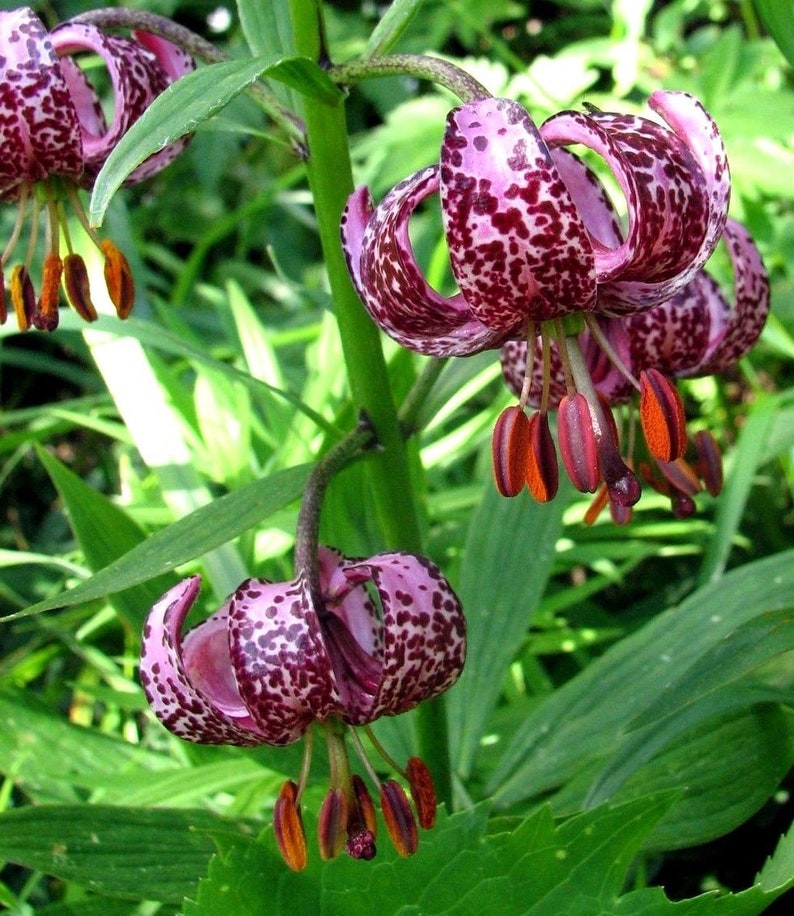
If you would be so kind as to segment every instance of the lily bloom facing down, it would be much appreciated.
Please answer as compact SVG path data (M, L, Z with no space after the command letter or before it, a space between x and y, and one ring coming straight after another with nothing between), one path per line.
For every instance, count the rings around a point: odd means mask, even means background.
M247 579L214 615L181 637L183 623L199 592L198 576L185 580L162 597L148 616L142 644L141 681L152 709L167 729L187 740L209 744L286 745L298 740L316 722L325 732L331 764L331 786L320 816L320 852L326 859L346 848L351 855L367 859L374 855L375 814L363 781L351 774L345 740L348 733L357 750L364 750L350 726L366 726L381 716L399 714L446 690L460 676L465 656L465 623L458 599L437 567L425 558L399 552L380 554L366 560L351 560L328 548L319 548L320 596L313 596L303 574L287 584ZM276 836L286 861L295 869L305 865L305 838L300 817L300 803L308 768L307 762L299 784L287 782L275 809ZM387 828L399 851L408 854L416 849L415 822L402 787L393 779L381 784L364 756L366 770L379 789ZM431 826L435 804L431 778L422 762L413 757L405 772L422 826Z
M28 7L0 13L0 144L4 152L0 166L0 199L17 204L17 222L0 260L0 276L16 247L27 219L31 220L31 235L25 262L14 267L9 280L10 297L21 331L33 326L51 331L57 325L59 289L62 280L68 301L85 320L95 320L84 262L72 248L64 204L71 208L102 252L109 295L121 317L127 317L134 300L134 286L127 261L110 240L100 241L88 224L77 189L90 187L108 156L126 131L169 84L194 67L191 59L174 45L150 34L136 33L131 39L107 34L91 25L69 21L50 32ZM72 56L85 52L97 54L105 64L113 91L113 122L107 125L98 96ZM139 181L159 171L183 149L182 141L152 156L130 175L130 182ZM29 273L43 212L45 242L41 289L37 298ZM0 323L6 319L5 291L0 300ZM61 253L62 236L67 254Z
M758 252L743 228L727 221L731 174L718 128L697 99L687 93L656 91L648 101L659 120L600 111L560 112L537 127L520 103L486 97L461 105L449 114L439 162L404 179L376 206L365 187L352 193L341 222L342 240L354 285L374 321L401 345L430 356L461 356L503 347L503 365L520 402L500 415L493 437L494 476L501 494L515 496L525 485L541 502L554 497L558 484L557 456L547 413L555 408L562 464L576 488L608 500L617 521L626 521L642 490L630 456L624 460L611 407L639 391L641 428L652 460L659 466L678 513L688 511L698 484L694 471L681 480L687 438L683 406L670 376L710 373L733 363L756 341L768 312L768 282ZM446 298L430 287L414 257L408 231L409 220L419 204L437 191L456 293ZM737 304L733 311L703 268L723 236L733 259ZM626 219L622 222L603 182L570 146L583 146L603 159L625 200ZM715 481L714 448L698 442L708 457L710 478ZM523 412L528 403L539 408L532 417Z

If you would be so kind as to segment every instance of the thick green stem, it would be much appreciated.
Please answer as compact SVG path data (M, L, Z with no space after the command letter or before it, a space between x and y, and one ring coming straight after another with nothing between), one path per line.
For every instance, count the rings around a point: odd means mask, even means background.
M344 110L307 97L303 101L309 150L307 170L322 247L354 403L365 412L372 423L382 450L372 455L367 464L368 477L385 543L389 546L421 553L422 539L404 440L398 420L378 331L361 304L350 279L339 237L340 217L353 183ZM435 777L440 799L451 802L451 783L445 711L441 697L418 708L419 750ZM326 44L321 0L290 0L296 51L326 67L330 61Z

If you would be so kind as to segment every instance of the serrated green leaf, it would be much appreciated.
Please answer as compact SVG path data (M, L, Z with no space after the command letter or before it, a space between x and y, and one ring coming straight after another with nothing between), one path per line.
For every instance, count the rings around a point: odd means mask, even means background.
M37 603L24 611L3 619L22 617L59 607L71 606L119 592L167 572L232 539L298 498L303 490L311 468L304 465L280 471L226 494L153 535L85 582L58 596Z
M221 829L243 835L251 832L246 823L227 820L205 811L187 811L175 809L147 809L79 804L30 806L0 814L0 859L45 873L112 897L180 903L185 896L193 892L199 876L204 873L215 847L207 832Z

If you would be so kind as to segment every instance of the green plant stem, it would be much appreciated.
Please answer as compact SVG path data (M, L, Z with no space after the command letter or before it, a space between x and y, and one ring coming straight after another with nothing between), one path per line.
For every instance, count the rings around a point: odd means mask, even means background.
M356 407L363 410L371 421L382 449L371 456L366 466L381 529L387 546L418 552L422 551L422 538L406 450L390 386L379 334L360 302L350 279L339 236L340 217L353 186L352 173L344 111L341 107L331 107L305 96L303 104L309 151L306 167L331 291L352 395ZM420 753L433 773L440 800L451 803L451 784L445 708L442 697L420 706L416 714ZM296 52L326 67L329 63L321 0L290 0Z
M447 60L424 55L396 54L387 56L366 58L352 61L329 69L329 75L336 84L355 84L365 79L398 75L409 76L419 79L431 81L446 88L459 97L463 103L492 96L486 88L469 74Z

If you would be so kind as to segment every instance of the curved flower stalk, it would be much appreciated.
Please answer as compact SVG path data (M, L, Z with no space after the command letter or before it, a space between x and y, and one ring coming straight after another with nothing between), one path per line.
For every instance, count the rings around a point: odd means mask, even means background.
M726 230L730 180L725 150L715 123L697 100L687 93L656 91L648 103L661 121L588 109L558 113L537 127L521 104L505 99L481 98L449 113L439 163L409 176L375 206L366 187L355 191L342 218L341 235L353 281L372 318L401 345L431 356L468 355L497 346L529 354L518 390L519 403L499 417L493 441L495 479L503 495L514 496L526 485L538 500L552 499L557 489L557 461L547 413L553 407L558 410L558 440L566 473L580 490L592 493L604 485L617 516L626 519L641 493L639 479L620 454L617 430L607 404L640 390L642 429L652 457L664 466L679 462L686 446L684 407L668 375L685 374L682 368L670 373L659 356L659 333L676 334L675 325L708 324L712 358L703 342L702 362L689 368L703 373L734 359L757 337L766 315L766 276L752 242L737 226ZM414 257L408 233L409 220L419 204L437 191L457 294L445 297L430 287ZM701 270L724 234L731 249L739 282L747 255L747 292L736 316L726 307L687 305L698 298L716 302L716 286ZM604 184L585 160L568 148L577 143L602 159L623 195L627 214L624 226ZM532 418L523 413L528 402L538 406Z
M0 143L4 152L0 166L0 199L18 206L16 225L0 259L2 274L21 238L26 219L32 224L24 262L15 266L10 277L10 297L21 331L34 326L48 331L57 326L59 287L62 280L70 304L87 320L96 319L83 260L72 248L64 204L69 204L103 255L109 295L121 317L127 317L134 300L134 285L126 259L110 240L101 241L89 226L78 195L78 188L90 188L106 159L125 132L168 85L193 68L192 59L170 43L147 33L134 33L132 38L109 35L85 23L66 22L50 32L28 7L0 13ZM98 55L105 64L113 92L113 121L107 125L98 96L73 57L85 51ZM151 176L168 164L184 148L183 140L155 154L134 171L128 181L135 182ZM42 212L44 216L45 253L41 288L37 298L29 273L37 244ZM6 307L3 293L0 320L5 321ZM62 236L67 254L61 254Z
M728 219L723 234L734 274L732 305L711 276L702 270L675 296L653 308L627 317L600 317L595 327L592 323L580 335L581 352L601 404L612 407L632 402L640 388L637 378L651 370L671 379L705 376L728 370L756 344L769 311L769 282L759 252L747 230L736 221ZM648 483L671 498L674 513L681 516L694 512L692 497L704 487L714 496L721 490L722 474L718 448L709 433L701 430L694 439L695 464L690 465L681 456L673 462L655 460L656 474L647 462L639 468ZM547 394L547 409L557 409L568 393L565 368L557 342L552 341L545 371L541 344L535 340L530 381L527 385L527 342L508 342L501 350L502 371L509 388L520 398L528 391L525 402L539 409L542 390ZM603 487L587 517L591 521L609 498ZM630 514L609 499L614 518L626 521Z
M198 743L282 746L298 740L316 722L325 730L331 763L331 786L320 816L320 852L327 859L345 848L356 857L371 858L375 850L374 810L362 779L352 776L345 743L347 731L358 750L361 743L347 726L365 726L384 715L397 715L446 690L460 676L465 656L465 624L459 601L439 569L423 557L398 552L384 553L365 560L349 559L323 546L318 550L321 607L302 574L289 583L273 583L260 579L247 579L215 614L182 637L182 625L199 592L199 577L188 578L163 596L148 616L142 644L141 680L153 711L167 728L184 739ZM300 817L300 801L308 774L308 758L299 783L287 782L275 811L276 836L285 859L295 869L306 864L305 838ZM416 825L404 792L394 779L381 784L364 756L366 770L379 789L387 827L399 851L406 855L416 850ZM431 775L415 757L402 775L410 783L421 826L432 826L434 802Z

